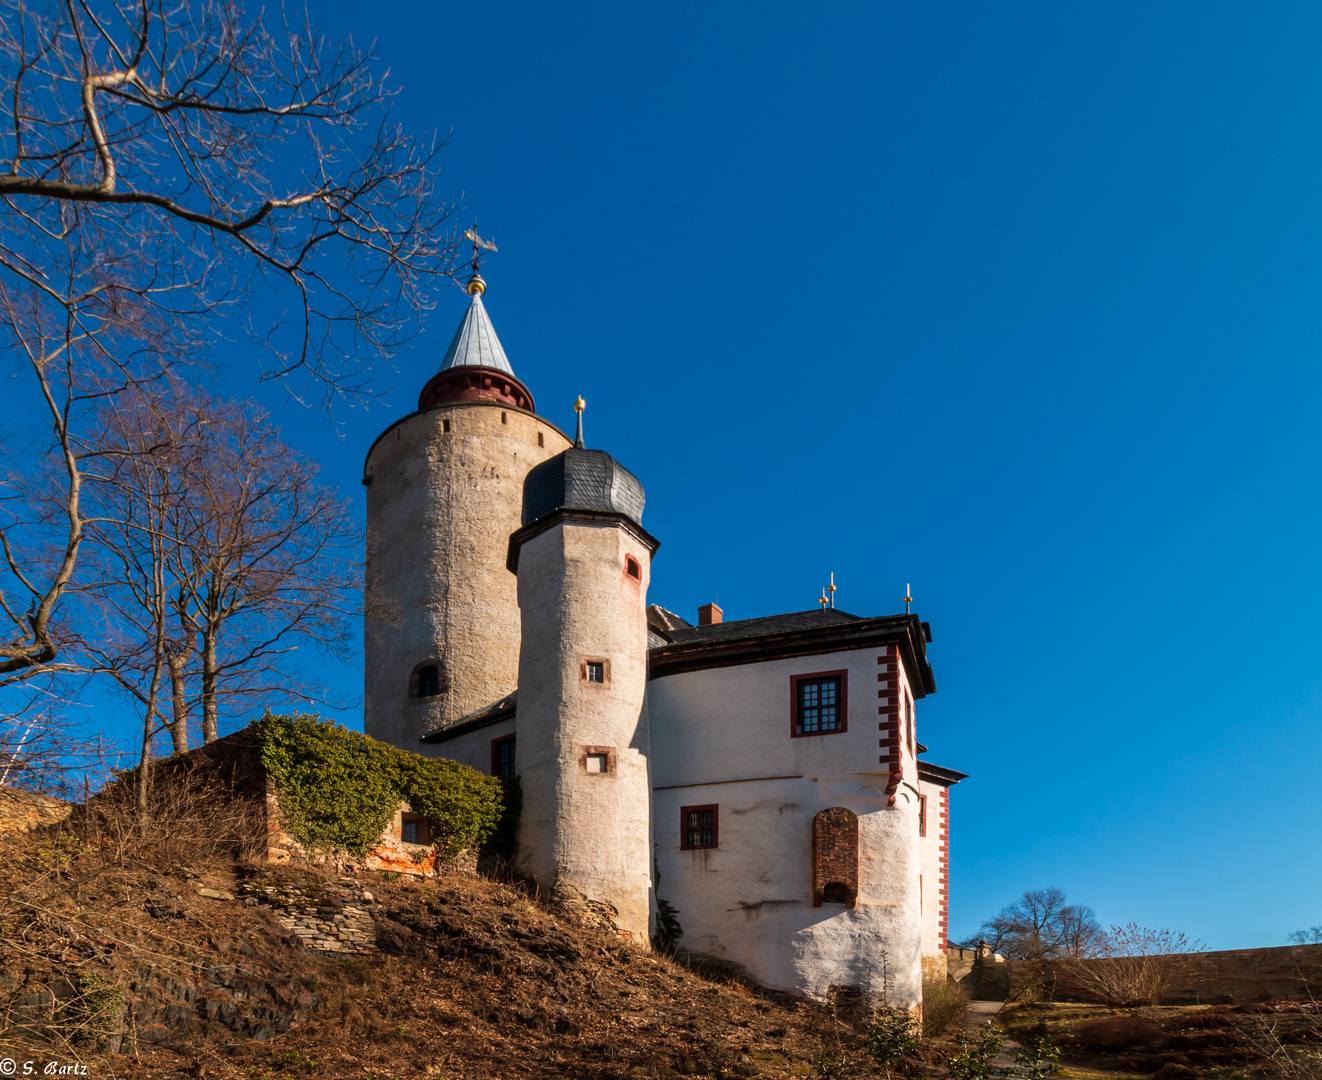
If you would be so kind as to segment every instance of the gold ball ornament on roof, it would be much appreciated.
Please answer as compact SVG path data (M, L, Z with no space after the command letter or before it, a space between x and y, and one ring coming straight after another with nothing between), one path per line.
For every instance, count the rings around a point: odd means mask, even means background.
M575 411L581 414L585 409L585 402L581 395L578 396L574 406Z
M485 293L486 289L486 285L484 279L478 274L474 273L470 278L466 286L466 292L470 295L481 295Z

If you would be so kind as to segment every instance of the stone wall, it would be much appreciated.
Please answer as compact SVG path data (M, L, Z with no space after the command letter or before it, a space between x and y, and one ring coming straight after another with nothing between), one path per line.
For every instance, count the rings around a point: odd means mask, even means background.
M72 804L53 798L10 787L0 786L0 834L22 832L61 821L71 813Z
M1190 955L1191 972L1177 981L1163 1003L1170 1005L1197 1004L1241 1004L1277 1000L1307 1000L1322 997L1322 945L1295 946L1210 952ZM1053 987L1058 1000L1088 1000L1088 995L1081 987L1071 985L1068 975L1056 964L1025 961L1002 961L978 960L969 978L974 996L982 1000L1003 1000L1026 980L1037 976Z
M377 952L375 923L368 909L375 897L351 876L331 880L308 873L302 874L286 872L278 876L268 873L259 874L240 885L240 892L247 902L270 906L277 921L305 947L317 951L365 955Z

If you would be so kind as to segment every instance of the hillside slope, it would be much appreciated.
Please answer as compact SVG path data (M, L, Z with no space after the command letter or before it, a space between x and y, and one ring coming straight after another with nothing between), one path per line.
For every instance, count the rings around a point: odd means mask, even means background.
M365 955L324 954L305 949L253 886L308 872L259 870L220 860L161 868L81 849L67 836L31 843L0 866L0 1048L18 1061L94 1062L92 1075L244 1077L560 1077L804 1075L809 1059L854 1037L823 1011L624 946L586 917L553 913L516 887L457 873L430 883L366 876L379 951Z

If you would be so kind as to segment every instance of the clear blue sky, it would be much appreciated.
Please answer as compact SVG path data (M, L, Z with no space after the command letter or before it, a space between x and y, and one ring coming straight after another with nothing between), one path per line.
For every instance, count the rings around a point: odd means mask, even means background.
M908 4L435 4L401 1L316 4L329 33L373 39L402 91L395 115L411 127L453 129L444 182L501 248L488 264L488 309L515 368L547 417L567 427L575 394L584 394L589 444L610 450L647 485L647 525L662 541L650 599L687 615L717 596L729 619L809 608L834 570L842 608L862 615L897 612L907 580L932 631L938 694L920 704L921 735L935 761L973 774L953 792L952 933L960 936L1025 888L1056 884L1109 920L1177 927L1217 948L1284 944L1287 931L1322 922L1322 618L1322 513L1318 415L1322 405L1322 7L1302 3ZM386 407L348 414L339 440L317 415L278 405L288 435L359 501L360 462L376 433L407 411L438 362L467 299L451 289L387 385Z

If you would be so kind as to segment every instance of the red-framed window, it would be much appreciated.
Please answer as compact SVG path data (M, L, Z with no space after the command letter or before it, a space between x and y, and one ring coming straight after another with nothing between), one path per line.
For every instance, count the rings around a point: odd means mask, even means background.
M926 837L927 833L927 795L921 794L919 797L919 813L918 817L919 823L919 837Z
M706 804L681 807L681 850L711 849L719 847L719 804Z
M513 733L499 738L493 739L491 745L492 761L491 772L493 776L502 777L512 779L515 775L515 759L516 737Z
M837 670L791 676L791 737L804 737L840 733L847 731L847 671Z

